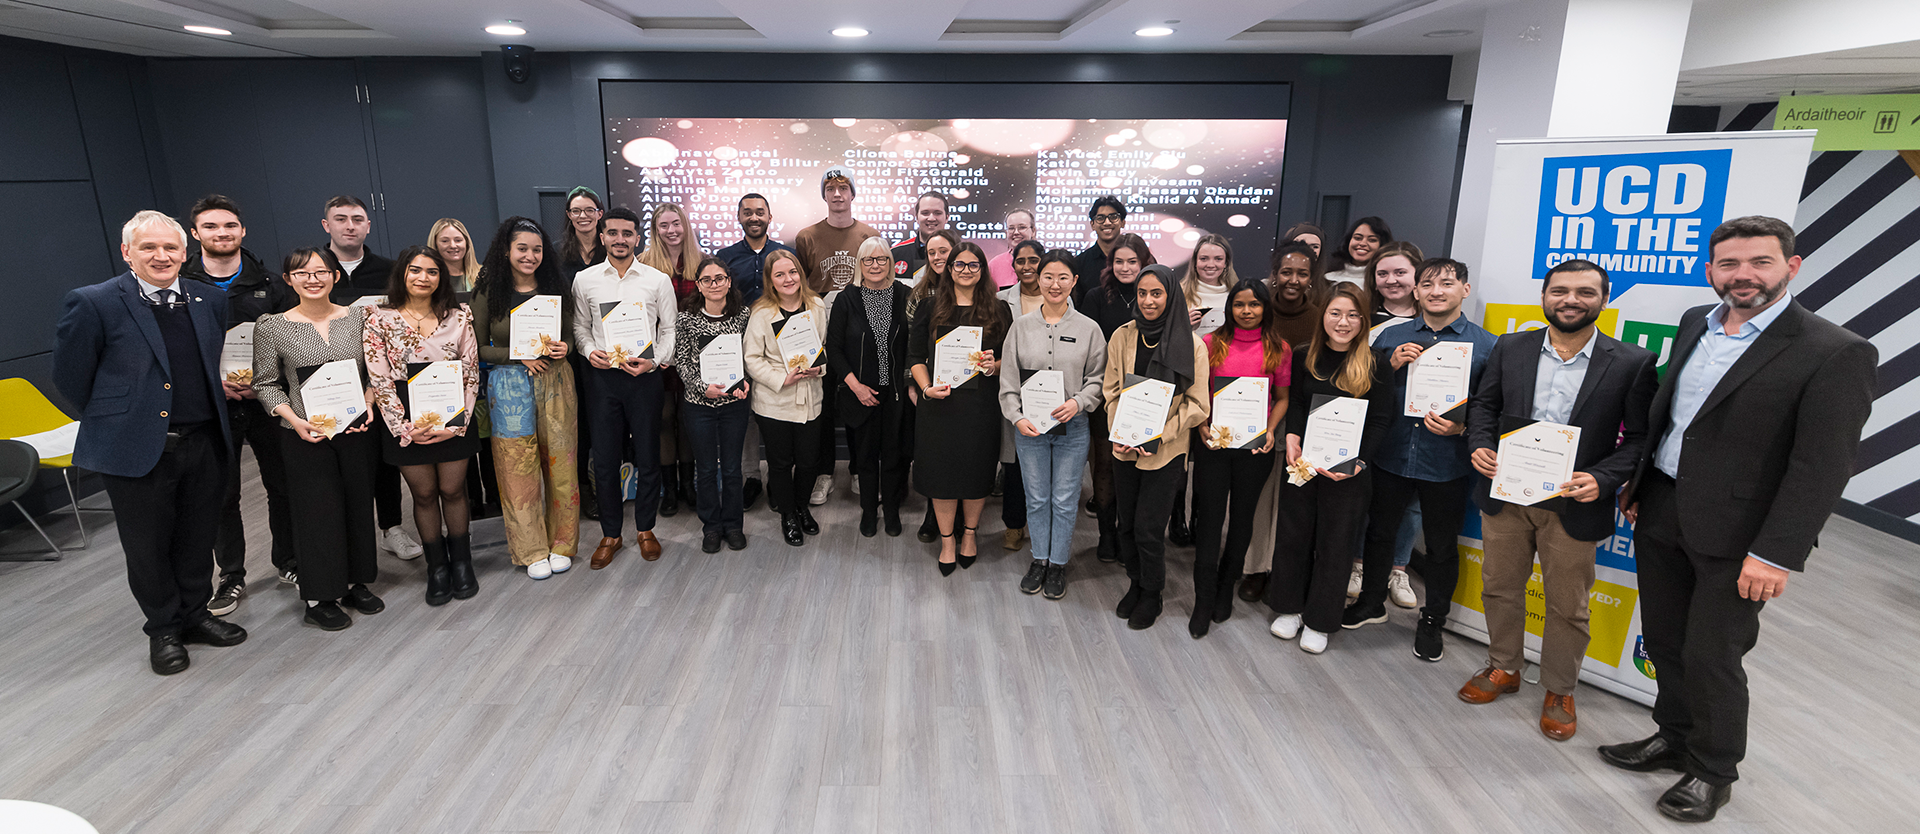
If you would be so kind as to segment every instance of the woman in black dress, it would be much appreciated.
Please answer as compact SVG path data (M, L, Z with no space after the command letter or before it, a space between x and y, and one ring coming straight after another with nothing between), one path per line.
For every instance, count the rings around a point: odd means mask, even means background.
M415 522L428 564L426 603L439 606L454 597L469 598L478 590L471 566L468 499L464 488L468 461L477 448L476 436L469 431L478 387L478 349L468 305L457 302L441 256L429 247L417 246L403 251L394 263L385 301L369 309L363 340L373 399L389 431L383 435L383 460L399 468L413 497ZM429 411L414 416L408 381L435 370L428 363L455 362L463 394L456 413Z
M942 541L939 557L941 574L950 576L956 565L969 568L978 556L977 526L998 465L1001 419L997 399L998 351L1010 324L1007 309L996 297L984 254L977 245L965 241L955 251L948 264L947 277L913 315L908 347L910 369L922 397L916 410L914 483L917 490L931 499ZM934 385L935 344L959 326L975 326L983 329L978 356L973 357L975 372L958 385ZM962 519L956 543L956 511Z

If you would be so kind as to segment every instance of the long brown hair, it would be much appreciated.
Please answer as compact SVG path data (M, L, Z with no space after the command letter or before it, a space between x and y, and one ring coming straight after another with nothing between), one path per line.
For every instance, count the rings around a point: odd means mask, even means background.
M770 250L763 258L763 275L766 281L763 293L754 303L752 309L757 311L762 308L772 309L777 315L782 311L778 289L770 282L774 264L781 260L791 261L800 274L800 281L795 293L802 302L802 310L811 310L818 304L818 298L807 279L806 269L797 254L788 249Z
M940 284L947 283L948 271L934 272L929 261L926 267L926 275L916 283L909 295L909 304L916 304L932 296ZM947 263L950 270L951 258L961 250L962 241L958 234L950 229L941 229L928 238L941 238L946 240L951 248Z
M955 248L948 261L948 278L940 283L931 296L933 306L930 320L931 330L955 322L959 315L956 286L951 277L953 261L963 253L974 255L981 267L981 276L972 289L971 298L971 323L983 327L983 344L994 343L1009 323L1009 313L1004 303L999 300L987 272L987 259L980 247L970 241L965 241Z
M1373 354L1366 344L1366 328L1363 324L1346 351L1346 356L1340 367L1329 377L1322 377L1317 369L1322 351L1330 350L1325 324L1325 310L1337 299L1345 298L1353 304L1364 322L1370 314L1371 304L1367 291L1351 283L1341 282L1334 285L1322 309L1321 322L1317 324L1309 341L1306 364L1309 372L1317 379L1324 381L1332 379L1336 387L1354 397L1364 397L1372 387L1375 361Z
M1146 267L1158 263L1142 237L1132 233L1123 233L1117 237L1113 247L1113 251L1125 248L1135 253L1140 261L1140 266L1143 275ZM1101 278L1102 284L1106 289L1107 298L1110 302L1123 296L1131 297L1136 291L1130 286L1125 286L1114 276L1110 264L1102 269Z
M1233 256L1230 243L1223 236L1216 234L1208 234L1198 240L1188 261L1181 280L1183 293L1190 304L1194 304L1197 297L1200 280L1197 270L1197 261L1201 247L1211 245L1220 248L1225 257L1225 268L1221 276L1221 285L1231 290L1241 282L1233 266Z
M1208 336L1208 354L1210 367L1217 370L1226 359L1229 347L1234 339L1237 325L1231 309L1234 301L1241 292L1252 292L1262 306L1262 317L1258 328L1262 335L1263 351L1263 372L1270 375L1291 362L1291 348L1281 329L1277 312L1273 305L1270 292L1264 281L1246 277L1231 287L1227 297L1227 316L1225 322Z
M691 280L696 277L704 253L701 248L700 238L687 213L678 203L658 203L653 207L648 226L647 247L636 257L639 262L670 276L678 276L683 280ZM683 234L679 263L675 264L670 260L665 246L659 239L657 229L663 215L670 212L678 216L682 220Z

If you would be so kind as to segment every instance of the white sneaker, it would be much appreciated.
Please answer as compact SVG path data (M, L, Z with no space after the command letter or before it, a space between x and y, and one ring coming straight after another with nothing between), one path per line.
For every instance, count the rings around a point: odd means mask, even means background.
M402 560L410 560L418 558L424 554L423 546L410 535L400 525L382 530L378 538L379 546Z
M1275 636L1284 640L1290 640L1296 637L1302 629L1303 621L1302 615L1296 614L1284 614L1277 617L1270 626L1270 632Z
M567 572L571 566L572 558L555 553L551 553L546 560L552 574L558 574Z
M829 474L821 474L816 479L809 500L810 505L817 506L824 505L831 494L833 487L833 477Z
M1356 562L1353 566L1347 587L1346 594L1349 599L1356 598L1361 594L1363 587L1363 564Z
M536 580L543 580L549 578L554 572L551 567L550 558L538 561L527 566L526 571L528 578Z
M1400 607L1410 609L1415 608L1418 603L1415 593L1411 589L1408 574L1405 570L1392 570L1390 574L1388 584L1389 594L1393 602Z
M1311 654L1322 654L1328 646L1328 635L1306 627L1300 632L1299 645L1302 650Z

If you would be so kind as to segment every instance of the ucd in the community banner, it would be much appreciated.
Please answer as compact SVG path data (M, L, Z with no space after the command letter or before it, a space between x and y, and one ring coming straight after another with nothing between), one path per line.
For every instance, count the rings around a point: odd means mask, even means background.
M1813 140L1813 130L1567 139L1509 140L1497 143L1483 263L1474 264L1475 303L1482 305L1482 324L1495 335L1545 327L1540 307L1541 277L1554 265L1577 257L1599 263L1611 276L1612 299L1598 326L1610 335L1657 352L1663 374L1680 314L1691 307L1718 301L1705 279L1708 235L1726 218L1757 214L1793 220ZM1657 672L1647 660L1640 632L1637 584L1631 528L1616 514L1616 533L1597 547L1595 585L1590 602L1590 643L1581 678L1586 682L1650 704ZM1481 607L1481 546L1478 514L1473 512L1463 532L1460 576L1449 625L1466 636L1487 639ZM1537 660L1544 612L1537 571L1528 590L1528 655Z

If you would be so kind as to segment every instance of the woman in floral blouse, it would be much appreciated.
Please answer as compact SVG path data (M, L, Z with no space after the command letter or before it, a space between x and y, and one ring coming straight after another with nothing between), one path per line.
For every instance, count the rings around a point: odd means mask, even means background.
M401 252L390 275L385 300L370 309L363 338L373 400L388 429L383 450L384 461L399 468L413 497L415 524L429 565L425 600L430 606L475 596L478 588L471 561L468 502L465 490L466 470L477 444L469 430L478 384L478 352L468 305L457 303L443 258L432 248L417 245ZM436 395L433 385L452 395L428 402Z

